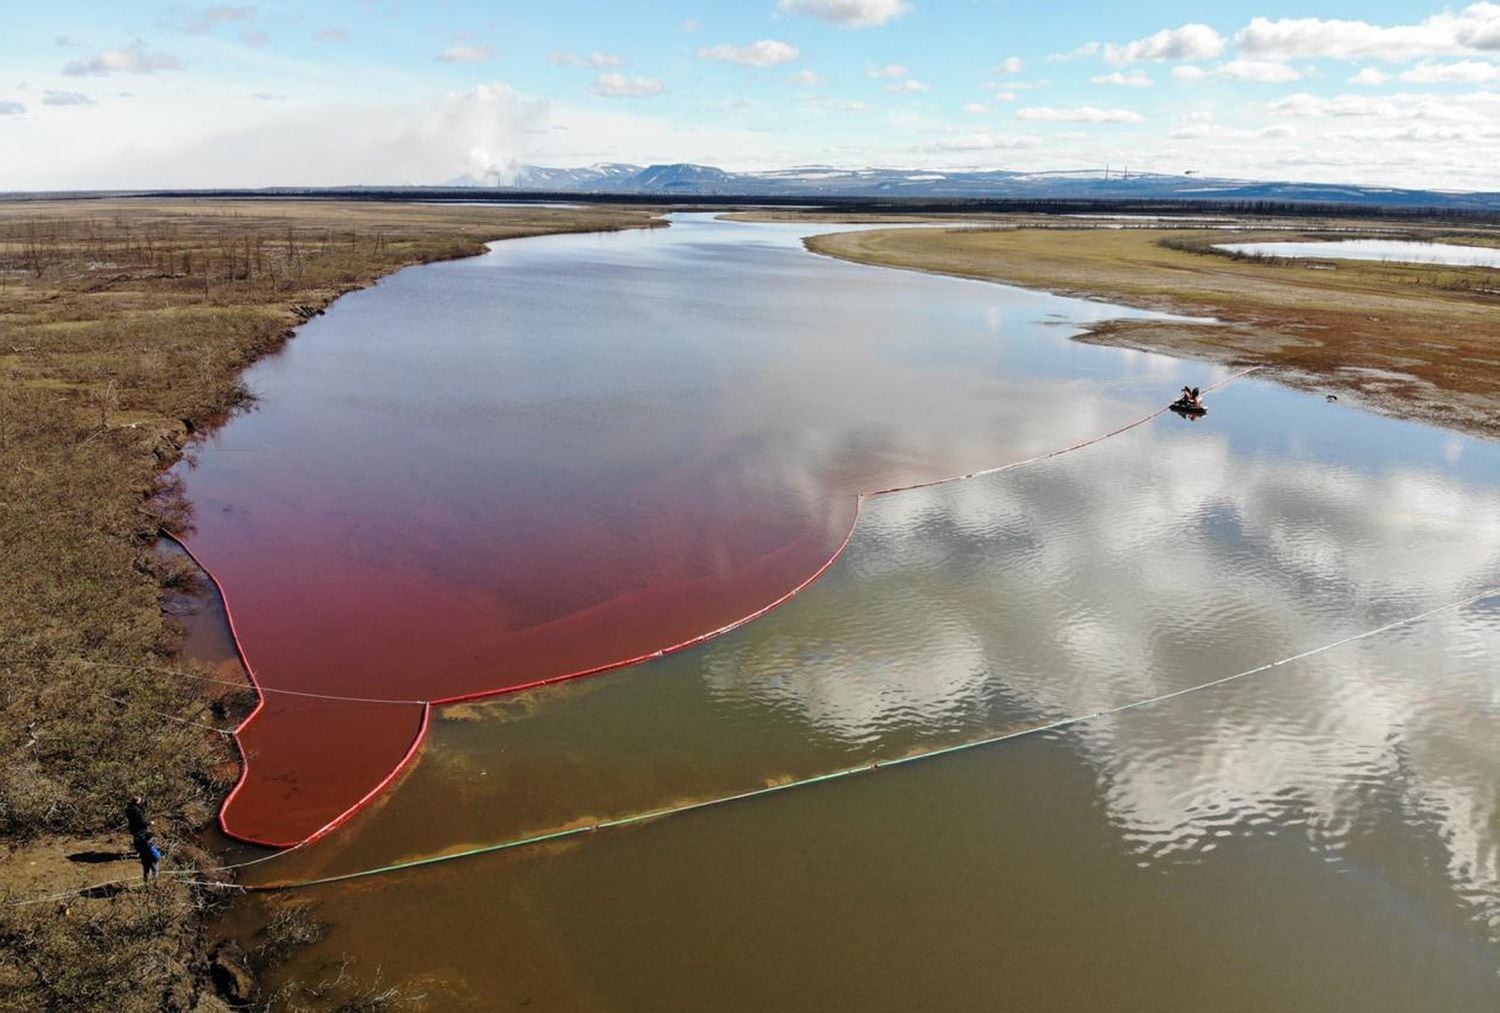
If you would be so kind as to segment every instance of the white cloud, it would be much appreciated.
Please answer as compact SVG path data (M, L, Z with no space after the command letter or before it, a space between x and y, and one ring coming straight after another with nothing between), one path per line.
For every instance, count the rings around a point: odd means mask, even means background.
M1331 98L1324 98L1305 92L1298 92L1274 103L1268 108L1273 115L1296 117L1362 116L1395 116L1398 111L1397 106L1389 99L1358 95L1344 95Z
M879 26L907 12L911 8L905 0L779 0L777 9L788 13L805 15L846 28L859 28Z
M267 33L261 30L248 28L241 31L238 37L241 42L247 45L256 46L265 46L269 41L269 37Z
M1437 185L1420 174L1452 173L1457 166L1480 161L1492 166L1484 175L1493 180L1493 149L1500 136L1500 91L1482 90L1456 95L1436 95L1429 93L1399 93L1379 96L1348 94L1327 98L1299 92L1267 107L1272 116L1320 121L1310 126L1320 134L1316 150L1320 158L1354 163L1355 156L1365 157L1387 174L1403 173L1407 183L1425 186ZM1409 149L1413 143L1427 145L1416 152ZM1494 188L1494 182L1478 184L1483 188ZM1382 161L1380 145L1388 145Z
M1390 75L1374 67L1366 67L1349 78L1347 83L1364 86L1377 86L1390 81Z
M867 77L877 79L881 78L896 79L907 77L911 72L908 66L897 64L888 64L880 67L871 67L866 72Z
M1349 94L1326 98L1303 92L1292 95L1270 105L1268 110L1276 116L1308 118L1362 118L1378 119L1385 125L1403 122L1427 124L1467 124L1481 130L1500 134L1500 91L1481 90L1455 95L1406 92L1379 96Z
M745 46L737 46L726 43L700 49L697 54L701 59L730 62L748 66L765 67L793 61L801 55L800 50L784 41L766 39L757 41Z
M1143 72L1139 71L1127 72L1115 71L1107 74L1095 76L1089 79L1092 83L1131 87L1150 87L1154 84L1150 77Z
M669 110L653 111L652 103L594 103L578 108L558 99L547 104L549 127L526 155L528 164L563 166L584 166L602 162L632 162L640 164L687 162L717 166L732 170L784 168L795 162L781 138L750 126L725 126L726 118L696 116L686 124ZM830 96L820 95L782 104L782 112L812 121L826 108L827 120L851 114L840 111Z
M816 88L822 87L825 83L824 79L817 73L809 69L804 69L793 74L790 79L796 84L803 87Z
M71 76L109 75L119 73L145 74L182 69L182 63L176 56L148 50L142 40L138 39L126 46L118 49L105 50L89 58L73 61L64 66L62 73Z
M1023 68L1023 62L1020 57L1012 55L1003 60L995 67L994 72L999 74L1012 75L1021 73Z
M1103 48L1102 44L1096 41L1090 41L1069 52L1048 56L1048 62L1066 62L1090 57L1098 53Z
M1225 40L1216 30L1204 24L1188 24L1175 29L1165 29L1150 36L1121 45L1110 43L1103 47L1105 61L1113 65L1120 66L1138 61L1197 60L1217 58L1224 52Z
M1319 57L1341 59L1376 58L1398 63L1425 56L1492 54L1500 51L1500 3L1483 2L1471 4L1459 12L1445 11L1415 24L1384 27L1353 20L1306 18L1272 20L1258 16L1234 39L1247 56L1283 61L1303 57Z
M1445 64L1425 62L1397 75L1401 82L1424 84L1441 83L1479 83L1500 80L1500 65L1469 60Z
M863 112L868 110L867 103L860 101L834 98L829 96L814 96L804 100L803 107L818 110L831 110L841 112Z
M970 102L962 105L962 111L966 113L975 115L988 113L991 107L979 102Z
M350 34L347 29L340 27L332 27L317 32L314 37L315 41L323 43L341 43L349 40Z
M554 51L548 54L547 59L550 64L581 67L595 69L622 67L626 62L623 56L616 54L594 52L586 56L578 53Z
M1246 134L1223 145L1193 145L1190 140L1169 138L1169 131L1183 121L1164 115L1136 97L1154 95L1154 90L1110 89L1097 83L1093 92L1062 96L1060 79L1050 89L1054 92L1050 103L1043 94L1021 90L1025 70L1038 77L1047 72L1041 57L1029 54L1022 74L1012 77L982 72L1006 69L1004 41L979 56L979 75L968 87L951 91L936 86L929 96L884 94L885 86L911 79L915 66L902 77L866 79L862 90L867 102L883 116L893 109L926 110L925 123L896 126L882 118L878 130L856 130L856 113L836 112L832 94L801 89L809 80L789 63L759 71L735 70L748 87L753 76L785 101L785 129L775 134L753 135L749 119L735 117L734 142L725 139L733 131L699 134L709 128L701 121L678 115L672 102L686 85L676 79L664 98L591 98L588 89L598 75L615 68L580 69L572 99L553 96L553 110L571 110L553 120L559 129L532 141L531 161L569 158L597 152L603 161L697 160L732 166L756 163L771 166L824 161L836 165L888 164L939 135L941 120L947 119L955 128L992 129L996 134L1044 132L1046 143L1015 159L1000 159L1019 170L1064 169L1119 158L1117 135L1128 135L1132 168L1136 163L1163 171L1191 168L1204 174L1500 190L1493 152L1500 150L1500 137L1486 137L1478 115L1484 109L1500 114L1500 106L1465 105L1446 93L1485 87L1464 87L1423 83L1424 76L1476 74L1475 71L1434 71L1426 68L1452 66L1456 60L1486 65L1483 57L1433 57L1428 63L1393 66L1373 57L1346 65L1324 60L1321 84L1309 81L1304 90L1334 96L1339 91L1363 94L1366 99L1397 90L1394 85L1401 70L1414 74L1401 88L1448 100L1447 108L1402 102L1394 106L1402 117L1387 124L1345 102L1322 108L1269 110L1269 103L1294 90L1289 85L1242 85L1219 77L1215 88L1172 83L1186 75L1214 75L1215 64L1243 59L1268 62L1229 49L1226 55L1197 65L1145 62L1119 67L1086 64L1077 78L1118 72L1122 78L1142 70L1191 108L1200 94L1215 99L1222 90L1226 102L1233 86L1242 101L1244 86L1261 89L1267 94L1242 110L1225 104L1220 119L1251 131L1269 124L1297 127L1297 141L1260 142ZM149 152L173 137L184 145L195 138L251 125L272 115L309 115L313 108L333 110L339 100L391 107L403 84L394 74L368 84L335 83L338 75L316 63L316 55L330 50L306 47L321 26L317 18L304 25L300 34L306 54L249 51L232 44L241 24L222 25L207 36L177 36L180 48L169 47L200 73L183 86L184 74L160 73L99 84L101 80L36 76L28 91L16 90L16 80L8 81L1 98L21 100L26 114L5 116L6 152L0 156L0 176L15 186L85 185L85 175L103 182L113 174L108 153L131 154L132 143ZM236 79L232 83L208 72L212 53L222 51L236 61L253 61L283 77L277 81ZM152 164L161 180L198 176L204 186L253 175L211 160L219 177L192 166L170 167L164 160ZM1099 107L1108 116L1111 102L1133 101L1150 122L1129 128L1106 125L1119 120L1092 120L1065 107ZM49 54L82 63L107 46L117 46L134 36L85 38L83 48L58 53L45 33L38 47L42 59ZM767 34L777 38L795 38L771 27L750 35L722 31L711 18L700 34L684 40L689 55L708 38L747 42ZM75 88L97 99L98 108L53 108L43 102L43 87ZM652 118L657 125L647 140L603 124L604 117L629 109L631 119ZM1378 89L1342 86L1343 81L1367 65L1382 69L1392 87ZM854 65L854 82L866 69L866 59L915 59L919 55L899 48L866 52ZM1025 96L1030 107L1064 107L1064 113L1028 113L1058 120L1018 121L1011 117ZM509 48L497 38L441 37L424 54L430 57L445 45L492 42L497 48ZM844 35L812 21L781 20L786 30ZM1339 141L1353 130L1382 131L1368 146ZM927 167L967 164L957 153L942 158L934 154ZM257 87L286 97L283 102L251 101ZM138 101L126 104L111 97L121 86L136 91ZM97 142L76 136L81 121L105 137ZM636 72L655 74L665 68L619 67L630 75L624 79L627 90ZM285 180L289 174L251 159L268 178ZM910 19L893 23L916 27L918 16L929 12L918 0ZM22 156L10 140L39 150L49 146L51 153ZM1102 36L1120 42L1148 34L1147 30ZM796 61L804 68L821 63L810 49ZM139 175L119 185L158 185L158 180ZM967 94L988 113L962 112ZM412 179L419 182L440 182L458 172ZM1307 73L1308 58L1293 58L1290 67ZM995 79L976 97L972 86L987 77ZM681 12L662 26L669 33L690 8ZM1244 26L1248 16L1234 24L1215 23L1221 31ZM153 51L167 40L159 35L147 41ZM926 61L919 61L925 82L933 81ZM581 108L599 115L586 121L578 118ZM344 21L360 39L363 27ZM321 175L321 166L309 170L306 179ZM367 91L368 99L356 98L355 87ZM125 106L156 110L147 116ZM295 29L278 30L277 43ZM830 77L831 93L843 90ZM583 124L597 136L582 137ZM808 100L825 95L826 106ZM580 59L589 60L589 49L580 50ZM1488 129L1500 129L1499 115ZM1449 0L1462 8L1467 0ZM761 96L774 107L774 97Z
M1105 109L1088 106L1067 108L1047 107L1026 107L1017 111L1016 118L1021 120L1039 122L1104 123L1144 123L1144 117L1133 111L1119 108Z
M1183 140L1204 140L1208 139L1229 140L1285 139L1296 135L1295 129L1285 124L1280 124L1258 129L1231 128L1210 124L1191 124L1174 129L1169 136L1174 139Z
M1188 64L1184 64L1173 68L1171 72L1173 79L1184 82L1200 81L1206 77L1206 72L1200 67Z
M1218 66L1215 70L1216 75L1242 81L1262 83L1282 83L1299 80L1304 75L1296 69L1286 64L1268 61L1236 60Z
M492 47L483 45L459 44L450 47L442 52L437 58L443 62L456 63L477 63L486 62L494 58L495 52Z
M629 78L619 72L607 72L599 75L591 87L594 94L607 97L629 97L658 95L665 91L664 85L660 80L642 77Z
M177 28L192 34L203 34L223 25L238 22L248 22L255 18L256 10L254 6L237 7L225 5L215 5L199 10L178 12Z
M10 100L0 100L0 115L17 115L26 113L26 107L22 103Z
M923 82L913 79L909 79L899 83L888 85L886 90L891 92L911 94L927 92L931 90L929 85Z
M701 26L701 21L696 18L689 18L682 22L681 28L685 33L694 34L700 30Z
M1428 144L1455 142L1466 143L1500 140L1500 130L1482 127L1476 124L1435 125L1411 124L1400 128L1380 128L1351 130L1345 136L1347 140Z
M986 132L960 134L935 141L917 150L938 153L1006 150L1018 150L1036 147L1041 142L1038 137L1027 135L994 135Z
M46 89L42 100L43 104L55 106L80 106L93 105L94 101L88 96L79 92Z
M985 90L993 92L992 100L1002 102L1011 102L1016 100L1018 91L1037 86L1021 82L985 82L980 86Z
M548 111L545 104L521 101L508 85L496 83L407 103L268 102L205 92L186 96L172 108L155 102L118 103L101 127L80 132L72 116L35 117L30 122L26 150L7 151L0 190L17 186L59 188L228 186L317 186L355 184L433 184L464 174L491 181L511 178Z
M931 142L985 130L997 135L1046 135L1034 146L990 151L999 163L1023 171L1065 170L1114 160L1119 140L1111 134L1129 134L1131 164L1166 171L1190 169L1203 176L1488 190L1500 189L1493 155L1500 137L1483 138L1484 130L1500 131L1500 87L1463 97L1443 96L1451 109L1425 108L1424 118L1399 119L1388 124L1374 117L1297 118L1268 114L1269 100L1246 107L1225 105L1219 119L1246 132L1211 141L1169 138L1169 131L1210 107L1195 106L1168 120L1142 108L1149 121L1140 126L1079 123L1016 122L997 104L992 118L965 115L957 110L964 97L945 103L953 130L922 117L900 122L881 114L879 130L859 131L857 143L818 140L833 133L818 126L847 128L885 108L876 100L865 110L854 110L833 94L812 92L787 105L815 138L805 146L793 146L781 138L743 128L717 130L699 122L687 127L668 117L619 112L622 106L650 105L648 100L595 101L587 111L552 102L554 121L571 129L546 135L546 148L527 155L527 162L584 165L599 161L664 162L689 161L735 168L773 168L812 163L846 166L917 163L935 171L989 161L984 151L938 151ZM12 117L8 130L55 121L57 133L48 135L58 174L86 172L70 147L78 131L62 132L70 117ZM1290 140L1261 135L1260 127L1295 127L1298 137ZM9 177L23 183L42 174L10 172ZM1412 85L1413 99L1440 97ZM49 146L39 137L28 146L42 152ZM1240 120L1242 113L1259 111L1261 119ZM1031 105L1041 105L1034 95L1018 92ZM1437 119L1442 115L1470 117L1461 121ZM40 165L47 156L37 153L31 160ZM990 102L993 91L984 91L980 100ZM918 105L910 99L893 105Z

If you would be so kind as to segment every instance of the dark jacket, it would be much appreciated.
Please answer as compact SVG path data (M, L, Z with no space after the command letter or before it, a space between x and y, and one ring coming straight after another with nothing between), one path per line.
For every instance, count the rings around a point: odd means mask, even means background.
M133 838L138 838L146 831L150 824L143 805L131 801L125 808L125 813L128 830Z

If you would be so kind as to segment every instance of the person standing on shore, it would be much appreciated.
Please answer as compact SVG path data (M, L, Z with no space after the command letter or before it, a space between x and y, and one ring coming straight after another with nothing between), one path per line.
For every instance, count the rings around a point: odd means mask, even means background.
M134 795L129 800L125 808L127 827L131 835L134 852L141 863L143 876L143 885L149 886L152 880L159 878L159 872L161 853L153 841L153 834L150 828L152 822L147 814L144 796Z
M149 830L135 837L134 844L137 856L141 863L143 876L143 886L149 886L152 881L159 878L161 853L152 840L152 835Z
M127 822L127 827L133 841L148 831L151 824L150 820L146 813L145 800L141 795L134 795L129 800L125 808L125 815Z

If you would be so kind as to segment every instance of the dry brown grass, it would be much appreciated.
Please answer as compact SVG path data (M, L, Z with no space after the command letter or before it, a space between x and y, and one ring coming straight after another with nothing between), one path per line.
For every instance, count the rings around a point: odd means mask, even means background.
M174 659L180 635L161 611L163 594L191 577L152 550L159 528L183 524L188 507L163 475L189 438L247 402L237 376L243 366L281 344L294 326L340 295L402 266L477 253L488 239L650 225L650 212L311 202L116 201L0 203L0 564L0 844L46 852L68 836L122 834L121 806L132 791L150 798L159 833L179 866L212 862L189 846L236 775L235 759L212 728L229 726L245 695L146 670L148 666L189 668ZM23 907L0 905L0 1008L134 1009L181 1006L197 993L204 896L166 880L154 891ZM41 887L0 867L0 896Z
M1110 322L1093 328L1081 339L1195 356L1268 364L1289 382L1350 392L1380 410L1472 432L1500 436L1500 273L1494 270L1348 261L1269 261L1233 258L1205 250L1211 243L1296 238L1285 233L1210 230L1009 228L985 230L889 230L816 236L806 243L813 251L859 262L991 280L1222 321L1223 326L1137 321ZM1469 231L1452 238L1440 226L1403 229L1407 236L1496 245L1500 232Z

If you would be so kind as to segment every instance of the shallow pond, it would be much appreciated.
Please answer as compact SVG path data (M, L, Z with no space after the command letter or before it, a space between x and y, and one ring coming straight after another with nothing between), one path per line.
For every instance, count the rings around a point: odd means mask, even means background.
M1028 458L1111 430L1225 370L1067 340L1078 322L1130 311L991 285L850 265L805 254L796 229L685 218L666 231L512 241L477 259L410 270L342 300L249 376L263 405L224 429L187 475L200 526L191 543L225 582L250 656L267 683L421 697L511 675L509 646L542 628L524 669L618 649L617 637L667 635L770 600L814 570L847 532L854 493ZM1500 998L1500 675L1500 600L1491 599L1220 687L993 747L555 844L307 891L332 930L282 972L314 981L346 953L439 1008L764 1009L882 1008L1492 1008ZM1244 378L1210 397L1210 415L1196 424L1167 415L1088 449L997 475L867 501L845 555L784 607L696 648L610 674L436 711L426 745L405 778L332 836L249 872L250 882L335 874L694 800L1116 707L1291 656L1500 584L1500 448ZM322 813L279 809L275 797L342 799L391 758L364 715L398 707L286 703L287 737L246 738L275 786L244 814L292 834Z
M1500 248L1424 242L1366 239L1351 239L1327 242L1262 242L1222 244L1215 248L1240 253L1289 258L1310 258L1348 259L1459 266L1480 266L1500 268Z

